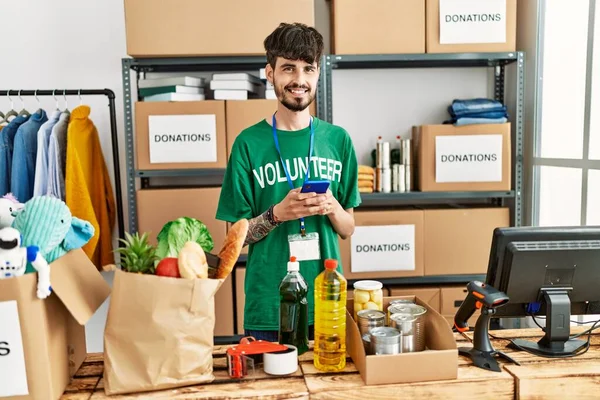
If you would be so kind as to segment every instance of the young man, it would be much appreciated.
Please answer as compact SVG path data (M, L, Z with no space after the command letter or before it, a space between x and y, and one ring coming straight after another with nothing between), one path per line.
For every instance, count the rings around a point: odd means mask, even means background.
M300 262L300 271L308 284L309 324L309 337L314 338L314 280L323 269L324 259L331 258L340 260L338 235L345 240L354 233L353 209L361 203L358 188L358 165L352 141L345 130L311 116L308 108L315 98L323 49L323 38L314 28L301 24L282 23L263 41L267 55L266 76L274 86L278 102L274 115L243 130L234 142L223 184L216 219L233 222L246 217L250 226L246 241L249 246L246 270L244 325L246 335L265 340L277 341L279 324L279 284L287 272L287 266L290 256L295 256ZM305 179L331 181L327 193L299 193ZM302 222L305 234L301 234Z

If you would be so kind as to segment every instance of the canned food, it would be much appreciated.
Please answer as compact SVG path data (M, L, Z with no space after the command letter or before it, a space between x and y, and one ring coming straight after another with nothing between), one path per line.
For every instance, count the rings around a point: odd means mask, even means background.
M389 325L391 313L390 312L390 308L395 305L402 304L413 304L415 303L411 300L405 299L394 299L389 302L387 309L387 324Z
M353 302L354 300L354 320L357 321L357 312L363 310L378 310L383 311L383 295L382 288L383 286L381 282L372 280L362 280L354 283Z
M372 355L371 344L370 334L368 333L364 335L362 335L362 339L366 355Z
M357 322L361 335L368 334L372 328L381 327L385 326L386 315L383 311L377 310L371 310L367 309L358 311L357 316Z
M406 352L413 351L421 351L425 350L425 316L427 309L422 306L414 304L396 304L388 309L391 315L389 317L389 326L395 326L402 331L403 336L405 335L409 337L403 337L403 348ZM401 326L398 328L399 321Z
M388 327L378 327L372 329L370 332L371 350L374 355L387 354L397 354L401 353L402 347L402 335L396 328Z

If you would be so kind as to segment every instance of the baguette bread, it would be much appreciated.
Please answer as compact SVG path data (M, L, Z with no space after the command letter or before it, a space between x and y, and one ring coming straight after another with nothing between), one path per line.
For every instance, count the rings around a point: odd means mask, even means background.
M247 219L241 219L231 226L224 241L223 245L218 255L220 262L216 275L216 279L223 279L227 278L233 269L238 259L244 244L248 231L249 223Z

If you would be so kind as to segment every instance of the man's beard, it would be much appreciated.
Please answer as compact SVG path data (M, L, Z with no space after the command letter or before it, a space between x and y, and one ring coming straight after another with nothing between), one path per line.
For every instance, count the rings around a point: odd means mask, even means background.
M315 95L311 93L309 86L289 85L280 90L274 81L274 88L276 96L285 107L291 111L295 112L299 112L304 110L311 104L314 99ZM294 98L287 90L295 89L296 88L307 89L307 98Z

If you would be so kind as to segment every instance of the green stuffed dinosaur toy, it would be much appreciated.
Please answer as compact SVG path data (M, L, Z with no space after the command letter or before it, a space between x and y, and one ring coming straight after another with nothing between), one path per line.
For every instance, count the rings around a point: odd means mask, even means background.
M22 246L37 246L41 254L49 264L72 250L81 248L93 237L94 229L91 223L72 216L69 207L61 200L51 196L36 196L27 201L22 208L16 211L12 226L22 234ZM25 273L35 272L34 268L28 263Z

